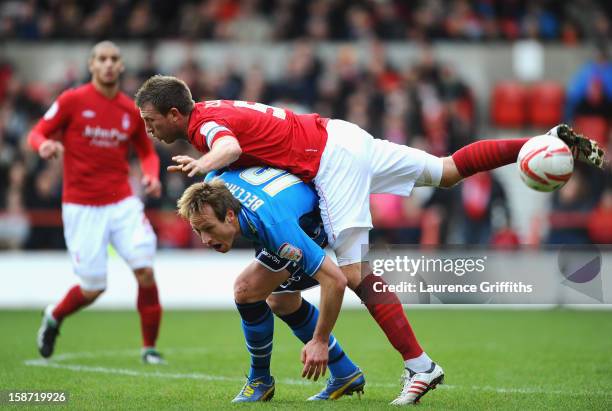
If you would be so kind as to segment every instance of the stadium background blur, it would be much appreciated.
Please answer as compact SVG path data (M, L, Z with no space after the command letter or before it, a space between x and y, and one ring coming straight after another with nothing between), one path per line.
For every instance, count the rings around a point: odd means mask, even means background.
M130 96L148 76L158 73L177 75L188 83L197 99L240 99L290 107L299 112L316 112L356 123L375 136L443 155L481 137L538 135L561 120L569 122L607 146L612 99L612 65L608 53L611 5L604 1L463 1L302 1L282 0L140 1L118 0L100 4L72 1L5 1L0 6L0 36L5 39L0 48L0 167L0 247L12 249L64 249L60 215L61 161L43 162L25 146L26 133L61 91L89 80L86 64L88 50L96 39L116 39L122 47L127 68L122 81L122 89ZM508 167L500 172L480 175L451 190L418 190L411 199L375 195L371 203L375 224L372 239L379 242L440 244L451 243L488 244L509 247L519 244L612 242L612 193L609 167L604 173L580 168L567 186L550 197L527 191L519 182L517 173ZM163 198L147 202L148 214L158 234L160 248L198 248L198 239L173 215L175 200L190 181L179 175L167 174L162 166ZM172 154L191 150L185 145L166 146L156 143L164 167ZM138 189L138 167L134 168L134 183Z

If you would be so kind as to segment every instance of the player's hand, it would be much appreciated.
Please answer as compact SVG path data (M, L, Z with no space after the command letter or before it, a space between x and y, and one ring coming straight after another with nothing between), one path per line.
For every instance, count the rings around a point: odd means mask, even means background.
M318 380L319 376L324 376L326 371L328 360L328 345L326 341L311 339L303 348L301 354L301 359L304 366L302 373L302 377L309 379L313 378L314 382Z
M194 161L194 159L188 156L183 155L179 155L177 156L173 156L172 159L175 162L179 164L175 165L172 165L167 167L167 171L172 172L183 172L183 167L187 164L193 161Z
M204 164L203 158L195 159L188 156L181 155L172 157L172 160L179 164L174 166L170 166L166 169L171 172L180 171L188 174L188 177L192 177L198 174L205 174L210 171Z
M144 175L141 182L145 188L145 195L153 197L158 199L161 195L161 185L160 180L153 176Z
M52 158L56 158L62 155L64 150L63 144L59 141L47 139L40 146L38 152L41 158L46 160Z

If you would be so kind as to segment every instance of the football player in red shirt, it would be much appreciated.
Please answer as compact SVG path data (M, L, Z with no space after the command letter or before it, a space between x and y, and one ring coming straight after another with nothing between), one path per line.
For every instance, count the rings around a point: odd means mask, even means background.
M308 182L313 182L319 197L319 206L330 246L334 249L339 266L347 278L349 287L358 294L391 343L402 355L406 369L403 390L393 403L398 405L414 403L444 379L443 369L431 360L419 345L395 293L377 294L371 289L378 278L372 274L362 277L362 272L371 272L366 265L362 271L362 245L369 243L368 233L372 226L368 196L373 193L385 193L408 196L415 186L451 187L468 176L515 162L521 148L527 139L482 140L464 147L447 157L440 158L420 150L374 138L364 130L346 121L322 118L316 114L298 115L288 110L253 102L218 100L195 103L186 84L177 78L157 75L147 80L137 92L136 102L149 134L169 144L179 139L187 140L205 155L197 159L186 156L172 157L177 164L169 167L169 171L180 171L192 176L224 167L243 167L266 165L287 170ZM559 125L548 133L565 140L578 159L599 167L603 164L603 152L595 142L576 134L567 125ZM265 266L256 268L265 272ZM269 250L279 253L283 250Z
M103 41L93 47L89 60L89 68L92 78L88 84L64 91L51 106L28 135L28 143L46 160L63 156L63 181L62 212L65 239L72 261L74 271L81 283L72 287L60 302L45 309L37 341L40 354L47 359L52 355L61 323L68 316L95 301L106 289L107 249L110 242L134 272L138 283L137 307L140 317L143 342L142 359L145 363L157 364L164 361L155 346L160 324L162 310L152 267L156 244L156 236L143 211L143 204L133 193L128 181L129 166L128 153L130 145L134 147L141 164L145 193L158 198L162 192L159 180L159 160L151 141L147 135L134 102L119 90L119 77L124 68L119 48L113 42Z

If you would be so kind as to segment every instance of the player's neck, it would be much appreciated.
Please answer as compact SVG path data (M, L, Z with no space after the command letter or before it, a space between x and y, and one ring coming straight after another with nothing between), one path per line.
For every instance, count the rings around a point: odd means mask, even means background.
M94 79L91 82L94 87L98 92L104 96L109 99L113 99L117 94L119 91L119 84L118 82L110 86L102 84Z
M239 218L236 218L233 223L237 234L237 238L238 236L242 236L244 233L242 232L242 228L239 221Z

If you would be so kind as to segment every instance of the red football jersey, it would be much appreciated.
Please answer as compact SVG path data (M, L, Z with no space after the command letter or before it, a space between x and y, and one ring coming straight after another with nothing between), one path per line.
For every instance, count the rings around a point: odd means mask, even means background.
M129 142L133 143L144 173L155 178L159 177L159 159L145 130L144 124L134 103L126 94L118 93L112 100L98 92L92 84L88 84L63 92L34 127L28 139L36 151L44 140L56 134L60 134L64 149L63 191L62 202L89 205L102 205L117 202L131 195L132 191L128 181L129 167L128 160Z
M233 167L247 167L259 165L267 165L289 171L308 182L316 176L323 151L327 141L326 123L328 119L322 118L317 114L298 115L289 110L269 106L259 103L225 100L212 100L195 104L189 120L188 134L189 140L199 151L207 153L218 138L225 136L231 136L237 139L243 151L239 159L230 165Z

